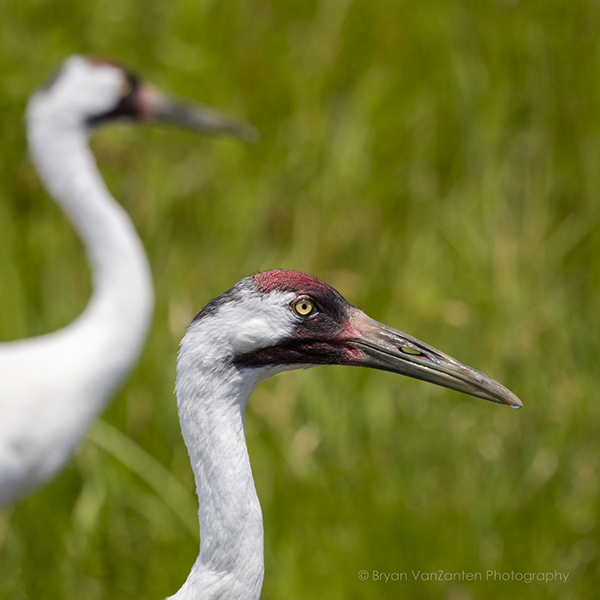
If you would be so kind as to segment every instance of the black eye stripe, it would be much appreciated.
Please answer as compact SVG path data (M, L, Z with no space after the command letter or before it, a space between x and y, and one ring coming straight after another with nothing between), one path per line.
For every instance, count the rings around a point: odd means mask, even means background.
M139 118L139 109L137 99L137 93L140 85L139 80L136 76L129 72L125 72L128 93L121 97L118 104L111 110L106 113L89 118L87 122L89 126L97 126L109 121L122 118L128 118L132 119Z
M135 92L139 86L139 78L135 75L129 72L126 72L126 79L129 85L129 90L130 90L127 96L129 96Z

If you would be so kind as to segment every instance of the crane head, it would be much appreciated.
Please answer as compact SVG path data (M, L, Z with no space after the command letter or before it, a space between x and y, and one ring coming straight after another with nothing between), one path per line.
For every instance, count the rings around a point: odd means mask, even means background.
M63 64L33 96L27 114L31 119L40 114L66 126L79 126L90 128L117 120L127 120L141 122L158 122L171 123L205 133L232 135L251 142L257 141L259 135L256 129L245 123L231 118L205 106L185 102L169 97L150 84L141 82L138 77L120 65L104 59L75 55L65 60Z
M229 291L211 301L194 319L182 344L181 360L192 369L194 362L213 367L215 362L227 361L243 372L253 371L263 378L280 371L319 365L338 365L361 366L389 371L422 380L490 401L517 408L523 405L518 397L495 380L409 335L373 320L360 310L350 304L332 287L311 276L288 270L276 270L257 274L241 281Z

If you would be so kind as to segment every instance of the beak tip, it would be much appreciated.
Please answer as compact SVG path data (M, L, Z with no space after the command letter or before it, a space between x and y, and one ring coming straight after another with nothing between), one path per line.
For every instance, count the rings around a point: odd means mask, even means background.
M510 403L511 408L515 409L519 409L523 407L523 403L522 402L518 397L514 396L512 405Z
M509 391L511 390L506 390L507 393L503 394L501 398L500 402L508 406L513 409L519 409L523 407L523 402L513 393Z
M204 105L196 104L191 104L169 97L147 83L141 90L139 97L143 119L149 122L165 122L207 134L233 136L248 143L257 144L260 139L260 132L253 126L243 121L230 117Z

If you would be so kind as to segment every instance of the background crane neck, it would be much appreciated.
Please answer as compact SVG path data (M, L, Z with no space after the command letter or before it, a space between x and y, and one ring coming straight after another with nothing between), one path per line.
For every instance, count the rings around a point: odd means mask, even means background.
M67 327L54 334L69 338L71 347L81 347L88 365L86 369L88 402L81 402L81 410L91 414L96 408L92 398L105 402L136 360L145 340L153 307L153 289L149 265L140 239L126 212L113 198L106 187L98 170L88 144L87 130L72 124L62 124L46 115L40 110L30 109L27 116L29 149L33 160L48 190L72 223L83 241L93 276L93 289L92 296L84 312Z

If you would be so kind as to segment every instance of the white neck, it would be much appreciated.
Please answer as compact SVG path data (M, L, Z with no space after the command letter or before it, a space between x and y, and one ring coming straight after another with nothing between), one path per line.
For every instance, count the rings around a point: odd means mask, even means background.
M188 334L182 344L178 366L177 391L179 412L183 435L194 472L199 503L199 514L201 541L200 553L184 585L170 600L211 600L219 598L230 600L255 600L260 597L264 570L262 513L253 480L245 439L244 414L248 397L261 376L245 371L239 371L226 361L215 363L210 352L195 352L200 345L194 335Z
M153 290L149 265L141 242L127 214L111 196L102 179L89 148L86 129L81 124L63 123L45 114L43 103L34 101L28 110L28 141L31 155L49 191L71 221L84 242L93 274L93 295L82 315L58 334L69 335L78 342L85 341L86 356L89 366L90 388L97 403L104 403L135 361L144 342L153 306ZM89 413L100 409L89 404L84 408L85 402L80 402L82 411Z

